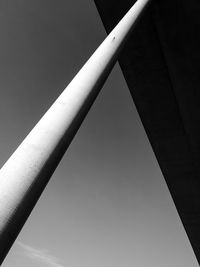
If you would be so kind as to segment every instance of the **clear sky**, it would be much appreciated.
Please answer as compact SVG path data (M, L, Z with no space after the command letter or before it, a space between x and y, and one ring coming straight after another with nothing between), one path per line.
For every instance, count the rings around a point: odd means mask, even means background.
M3 267L106 267L197 267L198 265L175 208L157 163L118 65L117 65L110 76L102 91L59 166L3 264ZM0 118L1 124L0 147L0 164L3 164L43 114L58 96L106 35L95 6L92 0L0 0Z

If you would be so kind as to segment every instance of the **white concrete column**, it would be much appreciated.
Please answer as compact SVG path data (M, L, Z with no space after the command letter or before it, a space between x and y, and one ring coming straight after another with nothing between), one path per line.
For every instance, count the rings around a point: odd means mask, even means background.
M67 148L77 131L113 67L117 59L119 53L139 17L150 0L138 0L130 10L119 23L95 52L64 91L46 113L5 164L0 171L0 263L2 263L5 257L45 187Z

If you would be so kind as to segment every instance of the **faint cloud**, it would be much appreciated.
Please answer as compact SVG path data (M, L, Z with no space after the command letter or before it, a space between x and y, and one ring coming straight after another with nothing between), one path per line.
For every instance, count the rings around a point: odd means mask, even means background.
M52 267L65 267L65 266L59 263L59 259L55 257L48 252L48 250L44 249L37 249L33 247L18 241L19 242L16 242L18 246L22 248L24 253L26 257L30 257L29 258L40 262L44 264L48 265Z

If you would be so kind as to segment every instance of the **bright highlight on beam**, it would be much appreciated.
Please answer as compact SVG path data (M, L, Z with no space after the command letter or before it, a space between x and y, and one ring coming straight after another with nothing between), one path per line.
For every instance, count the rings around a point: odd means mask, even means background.
M86 63L68 86L17 149L5 164L0 171L0 264L1 264L31 212L41 194L73 138L94 101L117 60L119 53L134 27L140 16L150 0L138 0Z

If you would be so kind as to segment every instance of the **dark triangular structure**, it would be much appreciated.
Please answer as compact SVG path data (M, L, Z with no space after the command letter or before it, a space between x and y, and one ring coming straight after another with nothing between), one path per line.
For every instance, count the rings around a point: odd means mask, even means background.
M198 260L200 263L200 15L200 2L193 0L188 1L182 0L170 0L164 1L158 0L154 0L140 21L119 60L123 73L154 151L184 226ZM99 0L94 0L98 9L106 29L109 32L134 3L136 1L128 0L109 1Z

